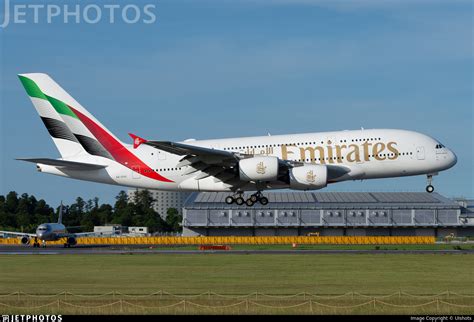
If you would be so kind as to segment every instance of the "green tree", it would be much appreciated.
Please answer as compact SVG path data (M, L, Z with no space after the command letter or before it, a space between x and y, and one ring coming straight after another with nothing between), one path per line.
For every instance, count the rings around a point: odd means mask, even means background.
M50 206L46 204L45 200L41 199L36 203L34 210L34 212L35 222L39 224L40 223L51 222L55 221L54 216L54 210Z
M176 208L168 208L167 211L166 222L167 230L173 232L181 232L182 230L181 224L183 219Z
M137 190L132 201L129 204L132 215L131 216L131 220L132 224L127 226L144 226L148 227L151 233L159 231L167 231L168 229L166 223L154 209L153 205L155 201L150 191L145 189L146 190Z
M15 227L15 222L12 217L8 215L6 204L6 199L3 195L1 196L0 197L0 225L1 229L5 230L9 230L10 228Z
M132 223L132 208L128 201L128 197L125 191L121 190L116 197L116 201L114 205L112 218L111 219L111 223L120 224L124 226L130 226Z
M63 224L66 226L77 226L81 225L81 221L83 220L83 215L84 217L86 203L83 198L77 196L76 201L76 202L65 208L67 210L66 214L63 214ZM57 216L56 219L57 221Z
M124 191L122 189L116 197L116 201L114 207L115 210L127 208L129 202L127 193Z
M102 225L101 224L99 214L99 200L96 196L94 199L90 199L85 203L84 212L81 219L81 228L87 231L92 231L94 226Z
M32 218L31 214L32 210L29 202L29 198L28 194L25 193L21 195L22 196L18 200L16 212L17 224L20 227L21 231L27 231L27 232L31 231L31 227L34 231L34 229L36 227L32 227L35 224L32 220Z
M12 191L7 194L5 204L6 209L5 210L9 213L15 213L17 212L18 204L18 195L16 192Z
M102 225L111 223L111 221L113 217L113 209L111 205L107 204L102 204L97 210L100 224Z
M153 208L153 204L154 200L150 191L145 189L146 190L137 190L134 196L132 204L132 226L144 226L146 222L151 220L149 219L154 219L157 215Z

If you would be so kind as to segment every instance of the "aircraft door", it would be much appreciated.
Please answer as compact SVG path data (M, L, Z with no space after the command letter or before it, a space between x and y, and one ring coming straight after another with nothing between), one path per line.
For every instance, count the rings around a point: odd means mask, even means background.
M425 158L425 151L424 147L418 147L416 148L417 158L419 160L424 160Z
M132 166L132 178L135 179L140 179L141 177L140 170L140 166Z
M164 151L160 150L157 149L156 156L157 154L157 159L160 160L166 160L166 153Z

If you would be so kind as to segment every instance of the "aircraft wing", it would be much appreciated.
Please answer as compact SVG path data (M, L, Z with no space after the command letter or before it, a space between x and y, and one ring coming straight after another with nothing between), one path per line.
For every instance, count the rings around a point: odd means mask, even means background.
M215 149L168 141L148 141L143 139L142 143L167 152L182 156L184 156L177 165L178 167L189 166L189 169L182 175L189 175L199 171L201 172L195 179L197 180L212 176L223 182L235 181L239 174L234 170L240 159L251 157L253 155L248 155Z
M76 237L84 237L95 236L98 234L94 232L84 232L82 233L73 233L71 234L75 236Z
M36 237L36 234L30 233L17 232L7 231L0 231L0 234L3 235L23 236Z
M144 143L149 145L161 150L178 155L185 156L186 159L192 156L196 156L202 161L209 164L234 164L238 162L239 158L237 154L231 152L209 148L202 147L186 144L167 141L148 141Z
M144 144L147 144L157 148L174 154L180 155L197 154L202 155L219 156L227 158L233 158L234 154L230 152L197 146L187 144L179 143L168 141L148 141Z
M78 237L83 237L94 236L97 234L93 232L74 233L71 233L65 232L67 233L58 234L57 237L60 238L64 238L73 237L77 238Z
M18 158L18 160L40 164L48 165L53 166L60 168L64 168L68 170L95 170L102 169L108 166L105 165L93 164L80 162L55 159L43 158Z

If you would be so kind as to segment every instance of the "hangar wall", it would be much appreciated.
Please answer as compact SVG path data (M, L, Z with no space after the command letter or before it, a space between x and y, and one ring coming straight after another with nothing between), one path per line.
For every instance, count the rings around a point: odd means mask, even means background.
M428 236L441 237L451 234L458 236L474 236L474 224L466 217L458 203L435 193L425 193L335 192L274 192L266 194L270 202L265 206L257 204L252 207L233 204L229 205L224 202L227 193L202 193L190 195L183 208L183 236L302 236L317 232L321 236Z

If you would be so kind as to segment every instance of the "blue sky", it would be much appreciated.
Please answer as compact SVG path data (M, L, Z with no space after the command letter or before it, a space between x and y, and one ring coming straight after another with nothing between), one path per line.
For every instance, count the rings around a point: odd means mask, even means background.
M0 91L1 100L0 119L0 195L13 191L30 193L55 205L61 200L70 203L78 196L88 199L97 196L104 202L113 202L116 194L125 188L78 181L37 173L33 164L14 161L15 157L59 157L58 153L16 76L25 72L44 72L49 74L122 140L128 140L128 132L159 140L197 139L324 131L365 128L398 128L415 130L433 136L455 151L458 157L458 165L434 178L435 190L446 196L474 197L473 54L473 2L460 0L424 1L223 0L132 1L107 2L125 4L156 4L156 22L152 24L127 24L121 21L111 24L105 19L97 24L51 23L38 23L12 24L0 31L1 60ZM423 176L351 182L330 186L327 191L424 191L426 180ZM86 5L95 2L74 0L67 3ZM13 1L24 5L32 2ZM45 5L61 2L45 1Z

